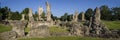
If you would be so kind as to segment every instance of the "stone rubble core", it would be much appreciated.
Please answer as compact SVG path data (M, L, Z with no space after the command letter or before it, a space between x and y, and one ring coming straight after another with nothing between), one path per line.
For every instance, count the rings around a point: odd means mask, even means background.
M37 25L33 27L32 27L28 33L28 35L26 36L31 37L48 37L50 35L48 30L48 26L44 25Z
M24 21L25 19L25 14L22 14L22 18L21 21Z
M85 21L85 14L86 13L82 12L82 19L80 20Z
M109 29L101 22L100 15L101 17L100 13L100 9L97 7L96 6L95 12L91 18L90 16L90 20L88 24L87 23L88 28L86 32L86 35L88 35L91 36L89 35L94 36L99 36L103 34L110 33Z
M15 20L17 21L13 20L15 21L9 21L10 25L13 27L12 30L13 32L14 30L17 34L17 37L21 37L25 36L24 31L26 23L27 25L26 21L19 21Z
M51 7L49 3L47 1L46 4L46 8L47 16L46 14L47 20L48 21L52 21L51 14Z
M34 21L33 14L32 13L32 9L29 8L29 14L28 12L29 20L30 21L32 21L30 22Z
M42 21L43 19L42 20L41 16L43 12L44 11L42 7L39 7L38 10L38 21Z
M16 39L17 37L17 33L14 31L10 31L6 32L0 33L1 40L18 40Z
M76 9L75 14L74 16L73 14L73 22L78 22L78 11Z
M72 23L68 24L71 37L72 36L84 36L82 35L83 33L82 29L83 27L83 26L77 22L70 22Z

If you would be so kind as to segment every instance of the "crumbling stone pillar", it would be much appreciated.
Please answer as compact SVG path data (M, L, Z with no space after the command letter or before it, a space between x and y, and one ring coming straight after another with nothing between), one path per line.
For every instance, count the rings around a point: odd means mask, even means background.
M83 11L82 14L82 21L85 21L85 16Z
M22 14L22 18L21 21L25 20L25 14Z
M29 15L28 13L29 19L27 27L32 27L34 22L33 14L32 13L32 9L29 8Z
M29 12L28 17L29 15L29 21L34 21L33 14L32 13L32 9L29 8Z
M39 21L42 20L41 15L43 13L43 9L44 8L40 7L38 9L38 19Z
M51 16L51 8L49 3L47 2L46 1L46 5L47 17L47 21L52 21Z
M100 19L101 14L100 16L100 10L101 9L97 8L96 7L95 12L93 15L94 15L93 18L93 28L95 29L97 30L95 30L97 35L99 35L100 31L99 33L99 29Z
M73 15L73 21L76 22L78 21L78 11L75 11L75 15Z

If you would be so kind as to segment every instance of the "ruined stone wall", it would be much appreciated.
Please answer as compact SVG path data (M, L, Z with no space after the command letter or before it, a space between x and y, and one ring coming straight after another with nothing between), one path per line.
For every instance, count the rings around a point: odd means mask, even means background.
M43 13L43 9L44 8L40 7L38 9L38 19L39 21L42 20L41 15Z
M47 14L46 18L47 16L47 21L52 21L51 14L51 8L49 3L47 1L46 4L46 10Z
M78 20L78 11L76 9L75 14L74 16L73 14L73 22L77 22Z
M17 33L17 37L21 37L25 36L25 31L24 33L25 25L28 23L25 21L18 21L20 20L16 21L18 20L11 21L13 20L9 21L11 26L12 26L12 31L15 31Z

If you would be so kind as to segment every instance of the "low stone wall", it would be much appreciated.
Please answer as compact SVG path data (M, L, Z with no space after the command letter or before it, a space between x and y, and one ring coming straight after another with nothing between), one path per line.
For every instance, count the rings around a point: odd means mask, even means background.
M0 40L16 40L17 36L17 33L14 31L10 31L6 32L0 33Z
M17 33L17 37L21 37L25 36L25 34L24 30L27 23L28 22L24 21L15 20L13 21L9 21L9 22L12 27L12 31L15 31Z
M30 37L45 37L49 36L48 26L44 25L42 25L38 26L32 27L30 31L29 31L27 36Z

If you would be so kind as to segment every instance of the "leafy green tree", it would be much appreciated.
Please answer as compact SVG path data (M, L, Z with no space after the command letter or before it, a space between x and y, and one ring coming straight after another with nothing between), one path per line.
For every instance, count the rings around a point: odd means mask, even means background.
M73 14L67 16L67 21L72 21L73 17Z
M56 16L53 16L53 14L51 14L51 18L53 19L53 21L60 19Z
M0 20L2 20L2 16L1 9L1 1L0 3Z
M35 22L38 18L38 12L36 11L33 15Z
M30 8L25 8L21 13L21 14L25 14L25 20L29 20L29 15L28 17L29 9Z
M53 14L51 14L51 18L54 20L55 20Z
M90 8L86 10L88 11L85 12L85 19L88 20L89 20L91 16L92 16L94 11ZM80 13L80 15L81 15L81 14ZM79 15L79 17L80 17L80 16Z
M12 12L12 14L10 18L12 20L20 20L22 18L20 13L17 11L16 12Z
M42 17L45 21L45 16L46 12L45 14L44 10L41 16L41 19Z
M120 20L120 7L113 7L112 9L113 17L112 15L112 20Z
M0 9L0 13L1 13L2 20L8 19L8 15L9 11L10 11L8 7L4 7Z
M78 15L78 19L80 19L81 21L82 17L82 13L81 11Z
M106 20L111 20L112 16L112 14L109 7L107 5L103 5L100 7L101 15L101 19Z
M9 20L12 14L12 12L10 8L9 7L8 15L7 19Z
M2 20L2 13L0 11L0 20Z
M67 19L68 13L66 13L62 16L61 16L60 20L63 21L67 21Z
M52 17L53 21L58 20L58 17L56 16L54 16Z

